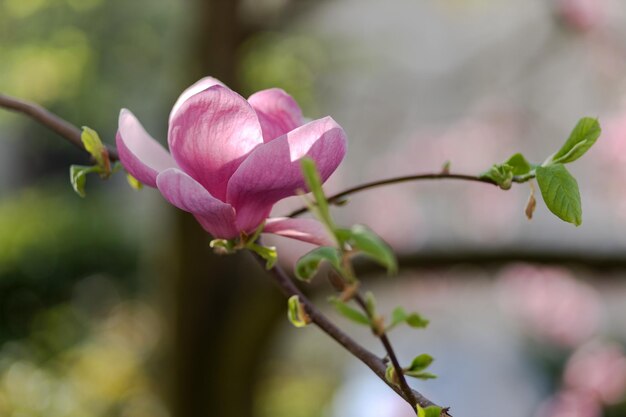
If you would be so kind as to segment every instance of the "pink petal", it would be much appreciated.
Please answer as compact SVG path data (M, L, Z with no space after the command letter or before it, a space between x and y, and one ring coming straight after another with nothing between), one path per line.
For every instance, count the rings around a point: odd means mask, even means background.
M246 231L252 229L263 221L274 203L283 198L294 195L298 189L306 189L299 161L304 156L310 157L315 161L323 181L331 175L344 157L346 150L346 135L342 128L329 116L306 124L272 141L259 146L250 154L233 175L228 185L227 201L234 206L237 212L237 221L240 228Z
M133 176L142 183L151 187L156 187L156 178L159 173L168 168L176 167L175 161L165 148L148 134L135 116L128 109L122 109L119 116L119 125L116 137L116 143L120 159L125 169Z
M289 132L294 129L302 125L303 122L301 110L296 101L282 89L275 88L260 91L249 97L248 101L258 114L263 134L264 141L267 142Z
M269 233L290 238L299 240L321 246L332 246L335 244L333 239L329 235L323 225L318 220L304 218L300 219L284 218L269 218L266 223L262 233Z
M175 113L170 123L168 139L171 153L178 164L182 169L206 188L212 195L221 200L225 199L228 180L251 150L263 142L260 125L256 114L247 101L234 92L220 85L215 85L188 98Z
M224 238L228 239L236 237L240 234L235 225L235 213L233 207L215 198L200 184L188 175L177 168L171 168L160 173L157 178L158 189L171 204L183 210L193 214L207 232L217 238Z
M179 97L175 103L170 113L169 119L170 123L175 114L181 106L186 100L194 95L211 87L217 85L225 86L222 82L212 77L204 77L186 89Z

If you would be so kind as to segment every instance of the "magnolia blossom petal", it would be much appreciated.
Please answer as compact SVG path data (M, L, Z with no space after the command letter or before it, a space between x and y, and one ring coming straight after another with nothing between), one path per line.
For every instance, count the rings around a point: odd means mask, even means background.
M190 97L182 103L172 118L169 128L168 140L171 153L178 164L182 169L206 188L212 195L221 200L225 199L228 180L251 150L263 142L261 130L257 115L246 100L231 90L220 85L215 85Z
M132 112L126 109L122 109L119 116L118 129L116 137L116 143L120 159L123 165L127 171L143 184L152 187L156 187L156 178L159 172L169 168L176 167L176 163L170 154L166 151L164 147L149 135Z
M170 113L169 120L170 124L172 119L177 112L181 106L186 100L194 95L211 87L215 85L220 85L226 87L223 83L215 78L208 76L201 79L183 91L175 103Z
M203 186L187 174L176 168L171 168L160 173L157 177L158 189L171 204L183 210L194 214L205 230L215 237L220 238L233 238L239 235L235 222L235 212L232 206L221 201L212 196Z
M273 88L257 92L249 97L248 101L257 113L262 129L264 142L268 142L287 133L303 124L302 112L296 101L288 94L284 90L277 88Z
M321 246L330 246L334 245L334 241L329 235L327 231L321 223L314 219L270 218L266 222L263 233L269 233L310 243Z
M230 179L228 186L227 201L237 209L237 224L245 231L253 229L264 220L273 204L283 198L294 195L298 189L306 189L299 160L306 156L311 157L315 162L324 182L335 170L344 157L346 150L346 135L342 128L329 116L309 123L296 129L281 137L257 147L244 161Z

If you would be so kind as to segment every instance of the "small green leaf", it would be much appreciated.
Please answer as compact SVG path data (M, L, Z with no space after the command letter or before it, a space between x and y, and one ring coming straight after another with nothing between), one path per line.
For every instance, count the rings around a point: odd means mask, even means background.
M401 323L405 323L414 328L423 328L428 327L429 321L418 314L414 313L408 314L403 307L396 307L392 312L391 323L386 330L390 330Z
M336 233L341 242L350 245L353 249L357 250L386 268L388 273L393 275L397 270L397 260L391 248L379 237L375 233L365 226L361 225L356 225L349 229L337 229Z
M101 174L107 175L111 173L110 161L109 158L108 151L102 142L97 132L89 127L83 126L81 136L81 140L87 152L93 157L97 164L101 169Z
M417 404L416 408L418 417L440 417L442 412L442 408L434 405L424 408Z
M271 270L276 263L278 256L277 251L275 247L271 247L263 246L253 242L246 244L246 247L256 253L264 259L266 260L266 269Z
M505 165L509 165L512 169L512 174L515 176L528 174L532 169L531 165L521 153L517 153L512 155L508 160L504 162Z
M580 196L577 181L567 170L563 164L556 164L536 168L536 177L543 199L550 211L563 220L578 226L582 223L582 212Z
M341 255L338 249L333 247L318 247L301 257L297 262L295 268L295 273L297 278L304 281L310 281L317 272L322 262L327 261L336 271L341 272Z
M601 128L597 119L586 117L579 120L565 144L549 160L549 164L568 163L575 161L587 152L590 147L597 141L601 133Z
M140 190L143 188L143 184L129 173L128 172L126 176L128 184L132 187L130 188L132 188L136 190Z
M438 378L437 377L436 375L428 372L416 372L418 373L405 372L406 375L415 378L423 380L434 379Z
M231 254L235 252L235 248L236 244L233 240L219 239L213 239L209 244L211 248L213 248L216 253L221 254Z
M334 223L330 215L328 203L322 187L322 181L313 159L306 157L301 159L301 167L305 181L309 190L313 195L317 205L315 208L319 218L330 230L334 230Z
M513 175L514 168L506 163L502 164L494 164L489 170L484 172L479 175L479 178L484 179L490 179L502 189L507 190L511 188L514 174Z
M331 297L329 300L340 314L352 321L356 323L368 326L370 325L370 321L364 314L357 310L353 308L344 302L337 298Z
M398 383L395 370L393 366L392 365L388 365L386 369L385 376L386 380L391 383L395 385L399 384Z
M95 172L99 172L100 167L94 166L90 166L70 165L70 176L71 184L74 190L79 196L84 198L86 196L85 192L86 176L89 173Z
M434 360L431 355L426 354L422 354L414 358L410 366L405 370L405 374L410 375L410 373L418 373L424 370L430 366Z
M374 296L372 292L371 291L367 291L365 295L365 301L366 307L370 317L375 317L377 316L376 307L376 301Z
M294 326L298 328L306 326L311 321L299 299L298 295L292 295L288 300L288 319Z

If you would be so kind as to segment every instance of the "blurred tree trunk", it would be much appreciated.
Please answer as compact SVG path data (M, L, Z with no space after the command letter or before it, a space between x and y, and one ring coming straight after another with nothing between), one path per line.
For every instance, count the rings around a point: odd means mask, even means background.
M275 289L254 264L246 253L222 257L215 256L209 248L209 237L190 214L178 212L172 258L176 264L171 266L175 276L167 277L174 287L175 311L173 338L173 394L172 409L174 417L249 417L253 416L253 389L260 356L278 313L283 311L284 303ZM187 85L205 75L215 76L236 90L236 58L243 31L239 24L238 13L239 0L194 0L196 25L192 59Z

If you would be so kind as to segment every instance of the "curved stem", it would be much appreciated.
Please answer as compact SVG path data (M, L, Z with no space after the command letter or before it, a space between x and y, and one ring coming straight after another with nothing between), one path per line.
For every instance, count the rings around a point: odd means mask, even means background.
M71 123L63 119L37 104L2 94L0 94L0 107L12 111L18 112L28 116L61 136L81 150L85 150L84 146L81 139L81 130ZM114 148L107 146L109 157L113 161L118 160L118 154Z
M397 386L387 381L385 376L386 370L386 366L383 360L363 347L331 322L302 292L293 282L286 272L279 265L275 265L272 269L268 271L272 276L282 292L287 297L297 295L301 304L302 304L313 323L347 350L367 366L384 382L413 407L415 407L415 401L422 407L427 407L435 404L420 393L409 388L410 395ZM261 267L265 269L265 260L258 255L251 252ZM441 417L448 416L445 410Z
M355 186L331 196L326 199L330 203L336 203L346 196L370 189L393 184L424 180L436 180L449 179L460 180L497 185L494 181L488 178L483 178L478 176L459 174L454 174L445 172L439 173L429 173L397 177L376 181L370 182ZM288 214L287 217L296 217L308 211L308 207L303 207ZM523 182L527 181L520 178L514 177L512 182Z

